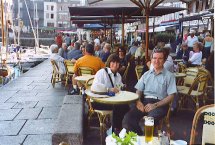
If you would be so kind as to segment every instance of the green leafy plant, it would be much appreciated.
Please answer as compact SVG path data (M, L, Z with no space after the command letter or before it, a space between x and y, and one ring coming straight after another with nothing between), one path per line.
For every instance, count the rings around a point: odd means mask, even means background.
M124 138L122 138L118 137L114 132L112 135L113 138L116 139L117 143L117 145L134 145L134 142L138 141L137 140L137 134L133 132L129 131L130 132L126 133Z

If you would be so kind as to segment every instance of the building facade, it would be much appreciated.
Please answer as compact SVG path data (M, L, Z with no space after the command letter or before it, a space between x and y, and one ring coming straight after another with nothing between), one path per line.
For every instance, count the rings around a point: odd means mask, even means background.
M60 29L67 29L72 27L71 20L70 22L70 17L69 8L67 7L71 7L80 6L81 5L81 1L79 0L58 0L57 3L57 27Z
M57 27L57 3L55 2L44 2L44 19L45 17L44 23L44 27Z

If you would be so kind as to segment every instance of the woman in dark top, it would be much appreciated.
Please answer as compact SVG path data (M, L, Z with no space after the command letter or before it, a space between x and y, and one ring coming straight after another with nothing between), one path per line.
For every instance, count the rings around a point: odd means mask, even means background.
M183 63L184 61L185 65L188 61L189 57L189 52L188 47L186 43L182 43L181 48L177 53L176 59L183 59Z
M118 55L120 59L120 65L119 72L122 77L124 73L128 64L128 61L126 55L126 51L124 47L119 47L118 51L117 52Z

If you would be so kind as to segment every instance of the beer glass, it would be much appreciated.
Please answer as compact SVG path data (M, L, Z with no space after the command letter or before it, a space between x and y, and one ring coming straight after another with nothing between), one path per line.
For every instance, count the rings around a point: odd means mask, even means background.
M144 128L145 134L145 142L148 143L152 142L153 138L154 126L154 118L152 117L145 117L145 124Z

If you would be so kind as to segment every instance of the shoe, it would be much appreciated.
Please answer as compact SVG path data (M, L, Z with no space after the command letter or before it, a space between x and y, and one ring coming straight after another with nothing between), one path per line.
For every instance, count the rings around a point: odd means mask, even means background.
M81 91L74 89L70 92L70 95L79 95L79 92Z

